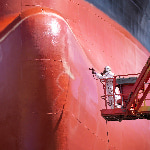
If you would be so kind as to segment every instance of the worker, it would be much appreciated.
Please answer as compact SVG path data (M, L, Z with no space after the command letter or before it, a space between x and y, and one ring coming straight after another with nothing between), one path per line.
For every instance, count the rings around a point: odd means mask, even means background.
M113 94L113 83L114 73L111 72L111 68L108 66L107 65L104 69L103 73L98 73L94 71L96 70L92 70L92 73L95 74L96 77L100 79L107 79L106 82L106 92L108 96L109 107L110 105L113 110L114 108L114 97L112 96ZM121 96L117 95L116 94L119 94L119 90L116 88L115 87L115 91L116 95L115 93L115 108L120 108L121 106L117 104L117 100L121 99L120 98L120 97ZM113 79L110 79L111 78Z

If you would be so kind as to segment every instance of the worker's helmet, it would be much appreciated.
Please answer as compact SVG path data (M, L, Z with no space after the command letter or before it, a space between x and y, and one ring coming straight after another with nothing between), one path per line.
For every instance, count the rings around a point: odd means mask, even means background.
M108 66L107 65L104 69L106 72L111 71L111 68Z

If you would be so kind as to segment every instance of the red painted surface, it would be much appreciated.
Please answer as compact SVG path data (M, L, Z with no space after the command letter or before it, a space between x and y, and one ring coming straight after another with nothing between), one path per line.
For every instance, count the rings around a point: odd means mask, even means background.
M24 0L21 5L18 1L6 9L4 7L0 15L17 13L30 8L27 4L37 4L51 8L60 13L63 17L48 9L40 8L28 10L20 16L16 22L0 33L0 66L1 70L0 75L0 81L1 85L0 90L1 99L0 104L0 108L1 112L0 117L1 124L0 125L0 149L25 150L39 150L58 149L81 150L101 149L104 150L124 150L128 149L147 150L150 146L149 140L150 136L150 121L146 120L142 120L115 122L106 122L101 116L100 111L105 105L101 97L103 93L102 85L97 81L93 79L91 73L87 68L93 67L100 71L107 65L111 65L112 69L115 74L138 73L144 65L150 53L134 39L130 34L104 14L91 5L81 0L79 1L40 1L36 2L32 1L29 2ZM11 3L6 1L3 5Z

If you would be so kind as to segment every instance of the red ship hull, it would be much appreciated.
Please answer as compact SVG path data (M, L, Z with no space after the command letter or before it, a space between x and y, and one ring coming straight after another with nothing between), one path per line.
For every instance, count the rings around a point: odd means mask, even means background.
M99 81L94 80L88 68L93 67L100 71L107 65L111 66L113 73L118 74L139 73L149 57L149 52L134 38L123 28L99 10L88 3L81 0L76 2L74 1L49 1L36 3L33 1L29 2L24 0L21 5L16 1L11 1L16 4L9 8L9 12L5 9L1 12L3 20L1 25L0 42L0 66L1 70L0 75L0 81L1 85L0 92L1 97L0 102L0 108L1 112L0 119L1 123L0 128L0 149L13 150L46 150L50 149L67 150L96 150L100 149L105 150L124 150L128 149L145 150L149 149L150 145L149 141L150 135L150 121L146 120L134 120L118 122L107 122L102 118L100 110L104 108L104 101L100 98L103 94L103 88ZM40 4L42 7L36 7ZM5 15L8 12L7 17ZM14 16L16 17L13 21Z

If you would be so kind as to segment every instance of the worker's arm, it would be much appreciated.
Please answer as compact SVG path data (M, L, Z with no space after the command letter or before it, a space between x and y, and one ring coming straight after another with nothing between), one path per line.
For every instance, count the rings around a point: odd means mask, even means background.
M100 79L104 79L113 78L114 77L114 73L110 72L105 74L101 73L102 74L98 73L95 73L95 76Z
M95 73L95 75L98 79L102 79L105 78L101 75L103 74L97 73Z

